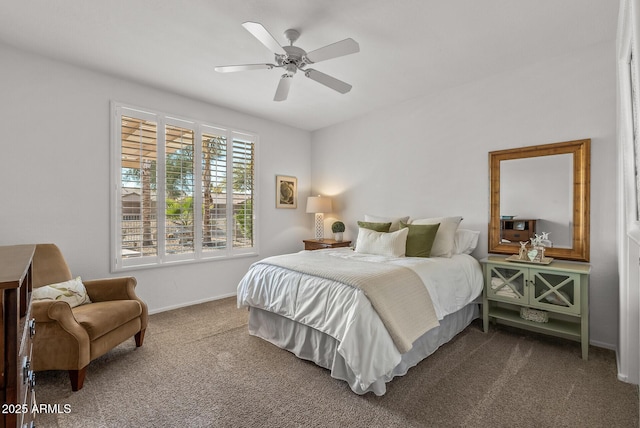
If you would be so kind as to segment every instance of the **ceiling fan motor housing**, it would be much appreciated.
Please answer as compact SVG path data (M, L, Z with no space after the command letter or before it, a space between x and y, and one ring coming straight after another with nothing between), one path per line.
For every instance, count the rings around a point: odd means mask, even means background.
M279 66L283 66L290 72L295 73L296 70L302 68L307 65L306 58L306 51L298 47L294 46L283 46L283 48L287 54L285 55L276 55L275 59Z

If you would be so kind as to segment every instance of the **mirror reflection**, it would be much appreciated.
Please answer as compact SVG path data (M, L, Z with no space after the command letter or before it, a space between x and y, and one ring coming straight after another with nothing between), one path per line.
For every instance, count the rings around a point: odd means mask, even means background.
M537 233L548 232L549 238L548 247L571 248L573 237L573 154L559 154L539 157L504 160L500 162L500 239L502 244L519 246L519 242L530 240Z

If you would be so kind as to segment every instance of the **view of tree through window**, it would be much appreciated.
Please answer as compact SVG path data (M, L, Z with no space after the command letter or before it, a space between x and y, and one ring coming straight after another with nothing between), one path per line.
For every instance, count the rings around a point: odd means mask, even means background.
M171 253L184 253L193 252L195 235L194 228L194 134L192 130L168 125L165 128L165 164L166 168L165 179L165 197L166 213L165 232L166 252Z
M227 161L226 138L213 132L204 132L202 136L202 161L203 177L202 182L203 202L203 251L209 251L216 248L225 248L227 238L227 217L226 213L227 199Z
M129 257L135 255L157 255L156 188L156 176L157 164L156 160L157 130L157 123L123 116L121 130L122 138L121 159L122 207L121 211L122 219L122 257Z
M253 251L255 247L254 211L255 191L255 136L195 122L170 118L121 106L115 106L119 138L115 143L119 157L118 162L117 205L113 228L119 231L116 244L115 268L177 261L229 256Z
M234 246L243 247L253 247L253 197L254 179L253 166L254 152L252 142L233 139L233 177L235 230L234 235L238 238L234 240Z

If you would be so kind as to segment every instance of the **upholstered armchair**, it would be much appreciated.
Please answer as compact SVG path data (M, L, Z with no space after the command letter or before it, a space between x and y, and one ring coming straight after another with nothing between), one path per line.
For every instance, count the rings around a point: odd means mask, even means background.
M131 277L123 277L96 280L82 281L91 302L72 308L66 301L54 300L32 300L32 314L36 322L36 333L33 340L33 367L34 371L55 370L68 370L73 392L82 389L88 364L93 360L101 356L124 341L134 336L137 348L142 345L148 320L148 312L146 304L135 295L136 278ZM37 244L33 260L33 275L32 282L34 290L40 287L72 280L72 274L58 247L53 244Z

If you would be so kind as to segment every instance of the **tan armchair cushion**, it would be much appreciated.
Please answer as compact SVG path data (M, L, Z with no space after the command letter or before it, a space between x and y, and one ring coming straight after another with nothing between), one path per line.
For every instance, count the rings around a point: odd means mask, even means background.
M111 331L115 330L129 321L142 315L142 308L139 302L135 300L117 300L115 301L110 301L93 303L76 307L72 309L73 315L77 321L87 332L91 341L96 339Z
M134 277L118 277L114 278L100 279L82 281L92 302L131 300L137 301L140 305L142 309L142 314L140 315L141 325L141 329L146 329L148 322L148 309L146 303L139 298L135 292L137 282Z

